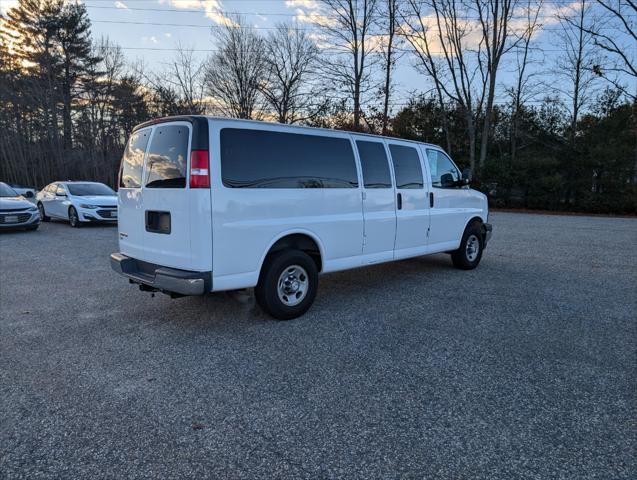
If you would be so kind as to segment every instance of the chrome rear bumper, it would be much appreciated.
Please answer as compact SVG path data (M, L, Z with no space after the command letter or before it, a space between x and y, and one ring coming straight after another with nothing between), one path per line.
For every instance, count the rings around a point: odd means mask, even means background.
M200 295L211 290L212 280L212 272L197 272L170 268L141 261L120 253L112 253L110 257L111 266L114 271L128 278L131 282L144 286L146 290L183 295Z

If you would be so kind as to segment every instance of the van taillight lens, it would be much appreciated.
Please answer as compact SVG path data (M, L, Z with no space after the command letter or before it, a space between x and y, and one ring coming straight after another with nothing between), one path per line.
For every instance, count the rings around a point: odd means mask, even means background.
M191 153L190 176L190 188L210 188L210 181L209 160L208 151L202 150L193 150Z

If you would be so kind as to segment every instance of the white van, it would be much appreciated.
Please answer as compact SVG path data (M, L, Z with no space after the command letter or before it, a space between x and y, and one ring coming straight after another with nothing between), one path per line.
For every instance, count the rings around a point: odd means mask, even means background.
M262 309L277 319L291 319L303 314L312 305L320 274L439 252L449 252L455 266L462 269L476 268L493 230L488 223L487 197L467 186L468 180L439 146L358 133L204 116L166 117L142 124L134 128L123 157L118 192L120 252L110 255L112 268L146 291L159 291L175 296L255 287L255 296Z

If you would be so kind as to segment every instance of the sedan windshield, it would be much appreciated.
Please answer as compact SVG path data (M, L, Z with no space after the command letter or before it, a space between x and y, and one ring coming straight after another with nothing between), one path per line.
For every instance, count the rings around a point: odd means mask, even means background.
M18 193L6 184L4 183L0 183L0 197L14 197L18 196Z
M113 196L117 194L109 187L103 184L97 183L78 183L76 184L67 184L67 187L71 195L76 196Z

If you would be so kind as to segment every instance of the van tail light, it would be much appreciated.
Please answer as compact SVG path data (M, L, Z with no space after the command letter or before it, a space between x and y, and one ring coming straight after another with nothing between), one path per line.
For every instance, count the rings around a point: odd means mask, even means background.
M190 188L210 188L210 181L209 158L208 151L204 150L194 150L191 152L190 173Z

